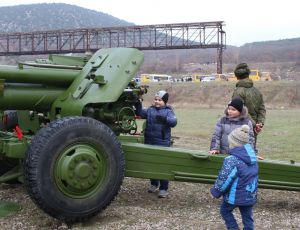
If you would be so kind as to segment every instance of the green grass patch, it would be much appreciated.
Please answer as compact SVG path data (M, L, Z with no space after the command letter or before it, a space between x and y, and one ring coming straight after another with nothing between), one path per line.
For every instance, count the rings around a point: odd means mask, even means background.
M258 141L257 146L259 154L269 159L290 160L300 161L300 109L288 109L284 110L267 110L267 120L263 132L258 137ZM223 114L223 109L208 109L186 108L184 109L175 109L175 112L178 119L178 124L172 131L172 135L175 136L175 147L182 147L192 149L209 150L211 136L217 121Z

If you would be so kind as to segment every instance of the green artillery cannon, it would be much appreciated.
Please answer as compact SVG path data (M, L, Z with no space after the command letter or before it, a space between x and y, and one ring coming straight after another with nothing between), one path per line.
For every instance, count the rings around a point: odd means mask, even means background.
M38 60L33 63L21 63L16 67L0 66L0 107L2 118L0 137L0 183L24 182L26 188L33 201L48 214L69 223L81 221L95 215L109 205L120 189L124 176L144 178L152 178L213 184L225 156L208 155L200 151L144 145L142 136L136 135L137 125L135 118L134 105L142 94L146 92L145 88L131 81L135 75L143 61L143 53L135 49L124 48L100 49L91 57L78 58L53 56L47 60ZM300 165L296 163L261 161L259 187L264 188L300 191Z

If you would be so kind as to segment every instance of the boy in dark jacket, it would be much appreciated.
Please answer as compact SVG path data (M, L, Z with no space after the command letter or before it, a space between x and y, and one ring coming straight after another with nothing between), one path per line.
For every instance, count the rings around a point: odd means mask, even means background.
M141 116L141 118L146 119L146 125L144 135L145 140L144 144L156 145L170 147L171 145L171 128L176 126L177 122L177 119L171 107L167 105L169 94L163 90L156 93L154 99L153 105L147 109L143 109L141 103L136 103L136 115ZM148 192L153 193L159 189L158 198L165 198L168 194L167 190L168 190L169 181L165 180L161 180L151 179L151 184Z
M232 212L237 207L239 208L241 215L244 228L248 230L254 229L254 225L252 209L257 200L258 174L258 166L255 152L249 143L249 125L244 125L232 131L228 137L229 145L230 149L229 154L231 155L224 159L223 165L218 177L211 191L212 197L218 198L223 194L223 203L221 204L220 211L221 215L225 222L227 229L239 229L238 225Z
M239 97L242 99L245 105L248 109L249 114L253 124L254 133L255 140L254 147L256 150L256 142L258 133L261 131L264 125L266 113L263 97L260 91L254 86L253 81L249 77L251 71L246 63L240 63L235 67L234 73L238 81L236 84L236 87L233 93L232 98Z

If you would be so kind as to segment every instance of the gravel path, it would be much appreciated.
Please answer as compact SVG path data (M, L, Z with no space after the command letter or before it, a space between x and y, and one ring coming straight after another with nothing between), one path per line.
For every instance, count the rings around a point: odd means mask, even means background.
M157 198L157 194L147 194L148 180L132 178L125 178L123 185L117 197L107 209L85 223L78 224L68 227L72 229L161 229L225 229L219 214L219 205L221 200L212 199L209 194L209 189L212 185L208 185L180 182L170 182L170 194L168 198L162 199ZM254 209L254 216L256 229L300 229L300 192L294 192L269 190L259 189L259 200ZM14 201L21 203L23 209L15 215L0 219L0 229L69 229L64 223L50 217L37 208L32 202L22 186L0 185L0 199Z

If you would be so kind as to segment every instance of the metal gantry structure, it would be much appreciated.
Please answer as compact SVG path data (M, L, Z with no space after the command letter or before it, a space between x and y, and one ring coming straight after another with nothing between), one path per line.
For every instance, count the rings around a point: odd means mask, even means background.
M222 61L223 51L226 47L226 34L223 29L224 21L214 21L212 22L180 23L172 24L147 25L137 26L114 27L98 28L89 28L61 30L43 31L19 33L10 33L0 34L0 56L19 55L33 55L42 54L65 53L83 53L88 51L93 52L101 48L122 47L133 47L142 50L188 49L214 48L217 49L217 72L222 73Z

